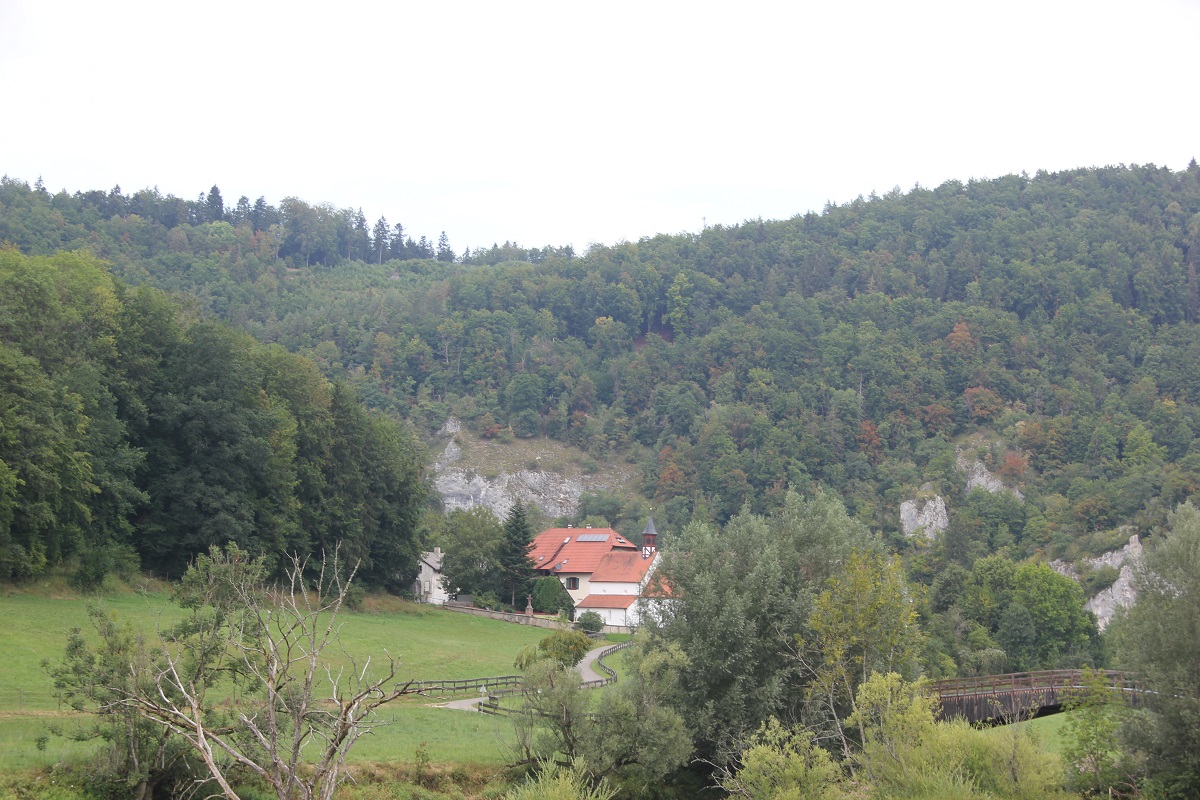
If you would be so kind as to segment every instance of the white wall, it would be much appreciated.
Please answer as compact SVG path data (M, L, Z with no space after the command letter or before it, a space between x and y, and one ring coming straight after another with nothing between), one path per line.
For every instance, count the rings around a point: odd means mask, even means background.
M574 604L577 605L592 592L590 578L590 573L554 573L566 589L567 584L567 578L575 577L579 579L579 589L567 589L568 593L571 597Z
M425 561L421 560L415 595L419 602L443 605L450 596L443 586L441 573L432 569Z
M591 594L614 595L620 595L627 596L640 594L641 589L640 584L633 582L592 581L591 584Z

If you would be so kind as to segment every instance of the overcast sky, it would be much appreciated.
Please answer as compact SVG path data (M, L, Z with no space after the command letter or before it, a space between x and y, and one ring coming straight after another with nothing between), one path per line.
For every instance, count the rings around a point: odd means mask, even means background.
M457 250L511 239L524 245L608 243L758 218L785 218L876 191L1016 172L1149 162L1181 170L1200 150L1196 36L1200 29L1200 0L944 2L518 2L255 2L0 0L0 172L32 183L40 174L51 191L149 187L192 199L216 183L229 205L241 194L277 203L286 196L362 209L372 223L381 215L433 240L444 229Z

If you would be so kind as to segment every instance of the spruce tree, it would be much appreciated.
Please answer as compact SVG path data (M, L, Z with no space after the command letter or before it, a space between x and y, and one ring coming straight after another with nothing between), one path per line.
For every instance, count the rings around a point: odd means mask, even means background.
M205 209L206 221L211 222L216 222L223 221L225 216L223 199L218 186L213 185L207 194L205 200L206 211Z
M377 254L377 263L381 264L383 259L384 253L388 248L389 240L389 227L386 217L381 216L373 228L373 238L374 248Z
M534 565L528 555L533 533L523 505L520 501L516 501L504 520L504 535L499 554L501 573L501 592L510 594L510 604L516 609L516 596L526 596L531 590L534 574Z

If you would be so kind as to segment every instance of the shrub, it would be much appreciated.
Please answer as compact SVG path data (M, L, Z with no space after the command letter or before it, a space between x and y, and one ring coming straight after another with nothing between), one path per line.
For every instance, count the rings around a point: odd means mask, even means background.
M577 621L578 626L587 633L598 633L604 626L604 620L598 612L592 611L587 611L580 615Z
M534 611L540 613L555 614L565 610L569 616L574 612L574 604L569 594L559 579L553 576L544 576L535 581L532 593L532 600Z
M1090 571L1080 579L1086 596L1093 597L1111 586L1120 576L1120 572L1117 568L1105 565Z

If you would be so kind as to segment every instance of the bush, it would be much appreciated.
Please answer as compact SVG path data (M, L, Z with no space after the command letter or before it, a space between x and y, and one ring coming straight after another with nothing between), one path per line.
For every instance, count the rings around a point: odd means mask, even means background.
M574 611L574 604L569 594L559 579L553 576L545 576L535 580L532 595L532 602L535 613L557 614L561 611L566 611L569 617Z
M1120 576L1120 572L1117 568L1105 565L1090 571L1082 577L1081 581L1086 597L1093 597L1111 586Z
M604 626L604 620L598 612L592 611L587 611L580 615L576 622L579 627L584 631L588 633L599 633Z
M137 553L131 546L110 542L100 546L88 547L81 551L77 566L71 577L72 586L81 591L95 591L101 588L107 575L112 574L129 583L139 575L140 563Z
M507 795L507 800L610 800L615 793L603 778L595 785L589 780L581 765L561 766L547 761L539 764L538 772L526 783L518 787Z

